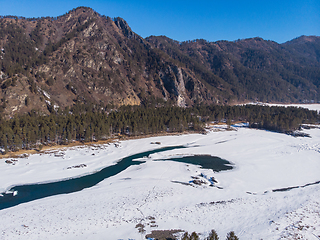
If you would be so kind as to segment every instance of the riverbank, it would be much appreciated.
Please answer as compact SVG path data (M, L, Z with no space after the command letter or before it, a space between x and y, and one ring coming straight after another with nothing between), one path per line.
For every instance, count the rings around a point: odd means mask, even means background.
M68 148L80 146L84 146L99 145L108 144L112 143L116 141L121 141L138 139L154 137L165 136L173 136L185 134L197 134L200 132L192 131L186 131L182 132L176 132L170 133L164 132L153 134L140 135L134 136L122 135L118 135L104 140L92 141L88 142L80 141L74 141L70 143L58 145L59 144L54 144L42 145L41 151L39 148L28 149L30 150L23 149L16 151L3 154L0 155L0 159L13 158L19 158L28 156L34 154L40 154L45 153L49 151L66 149Z
M77 146L45 154L39 153L18 160L14 165L1 162L0 188L4 190L14 185L32 183L49 182L86 175L108 166L115 165L119 160L127 156L168 146L184 145L189 147L151 154L149 158L143 158L144 164L132 166L92 187L75 193L53 196L22 204L0 211L0 238L5 240L20 239L104 239L106 235L111 239L140 239L153 230L180 229L191 232L195 231L207 236L211 229L216 229L219 236L225 236L227 232L234 231L240 239L279 239L293 236L312 240L313 234L320 235L320 208L319 203L320 185L306 185L319 181L318 169L320 169L319 153L320 129L303 130L312 138L296 138L284 134L238 127L236 131L225 131L222 126L218 132L214 127L205 134L189 134L169 136L160 136L123 141L116 141L108 144ZM216 156L234 163L233 171L215 172L195 165L169 161L154 161L158 160L191 155L207 155ZM207 184L193 185L188 182L195 179L202 180L203 176L212 177L216 180L215 187L211 187ZM281 192L273 192L274 189L282 189L293 186L305 186ZM68 168L82 164L87 166L80 168Z

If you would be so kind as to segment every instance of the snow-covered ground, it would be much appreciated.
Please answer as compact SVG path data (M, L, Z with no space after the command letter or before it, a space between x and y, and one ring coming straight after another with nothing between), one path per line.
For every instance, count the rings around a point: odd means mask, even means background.
M270 106L282 106L289 107L287 106L292 107L297 107L306 108L310 110L314 110L320 112L320 104L267 104Z
M264 103L259 102L255 103L247 103L250 104L255 104L269 106L276 106L291 107L306 108L310 110L314 110L315 111L320 112L320 104L282 104L278 103L280 104L274 103Z
M320 180L320 129L305 130L312 138L297 138L283 134L238 127L233 131L225 131L221 127L212 127L207 135L195 134L157 137L126 141L100 146L78 147L41 155L37 154L24 158L20 158L10 164L6 163L7 158L0 161L0 192L10 189L12 185L51 181L83 175L116 163L119 159L136 153L167 146L188 145L188 148L178 149L152 154L143 164L132 166L117 175L104 180L95 186L75 193L59 195L33 201L0 211L0 239L145 239L145 235L155 230L179 229L201 233L202 239L214 228L223 240L228 232L233 230L240 239L316 239L320 234L320 184L306 185ZM235 169L218 173L193 165L170 161L152 161L156 159L160 159L193 154L207 154L220 157L235 164ZM209 184L197 185L185 185L194 177L198 176L200 180L207 180L200 176L201 172L206 178L213 177L219 182L212 188ZM271 190L300 186L289 191L275 192ZM146 232L140 233L137 224L142 224ZM83 164L84 168L71 168ZM161 142L160 145L150 143Z

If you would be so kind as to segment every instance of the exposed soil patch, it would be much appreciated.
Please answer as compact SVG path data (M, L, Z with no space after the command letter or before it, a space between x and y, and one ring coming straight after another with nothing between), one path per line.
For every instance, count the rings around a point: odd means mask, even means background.
M178 238L174 235L178 233L185 232L182 230L178 229L176 230L154 230L150 233L152 234L148 234L144 237L149 238L153 238L159 240L163 240L176 239Z

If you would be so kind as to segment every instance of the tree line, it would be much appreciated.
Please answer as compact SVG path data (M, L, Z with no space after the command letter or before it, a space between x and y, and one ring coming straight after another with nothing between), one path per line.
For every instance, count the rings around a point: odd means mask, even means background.
M152 231L152 233L145 236L146 239L166 240L170 240L177 239L173 234L179 232L179 230L173 230L165 231L167 230L163 231ZM180 239L183 240L200 240L200 235L195 232L193 232L190 234L187 232L186 231ZM204 240L219 240L219 237L217 233L214 229L212 229L209 234L208 237L204 238ZM226 236L226 240L238 240L240 239L236 236L234 231L229 231Z
M197 114L203 117L203 122L214 121L219 121L223 120L228 121L244 121L248 122L250 127L255 128L263 129L280 132L286 132L293 131L299 129L301 124L315 123L319 123L319 114L315 111L310 110L302 108L292 107L269 106L255 105L234 106L212 105L207 106L205 105L201 105L194 108Z
M286 132L298 129L302 123L319 123L320 119L319 114L315 111L311 111L307 109L291 107L273 107L253 105L237 106L205 105L200 105L190 108L182 108L175 106L161 106L155 107L151 105L141 106L124 106L117 108L111 106L103 107L99 105L87 104L75 104L74 106L56 110L53 106L50 109L51 113L46 115L36 111L32 111L28 114L14 116L12 119L6 120L0 117L0 147L4 152L22 149L30 149L49 144L67 144L73 141L94 141L101 140L120 135L133 136L137 136L151 134L190 131L202 131L206 123L214 121L219 122L224 122L230 125L235 121L242 121L249 122L249 127L266 129L281 132Z
M79 104L71 108L67 108L63 110L59 109L57 112L52 108L52 113L48 115L43 115L35 111L25 115L15 117L9 120L0 119L0 146L6 151L11 151L34 148L40 144L66 144L74 140L83 141L94 141L108 138L115 135L125 135L134 136L164 132L181 132L187 130L201 130L201 123L197 117L190 114L189 109L174 107L149 108L125 106L118 109L104 110L106 109L100 109L96 106L93 107Z
M180 240L200 240L200 239L199 235L195 232L193 232L190 234L189 235L187 231L182 237L182 239ZM218 235L214 229L209 233L209 236L204 240L219 240L219 239ZM231 231L227 233L226 240L239 240L239 238L235 235L234 231Z

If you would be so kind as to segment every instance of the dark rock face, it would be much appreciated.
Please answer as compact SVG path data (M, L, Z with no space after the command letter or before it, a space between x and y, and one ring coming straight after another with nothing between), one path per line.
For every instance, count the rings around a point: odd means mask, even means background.
M130 39L133 38L135 38L136 34L132 31L127 22L123 19L119 17L118 17L114 19L114 21L118 28L122 31L124 35Z

